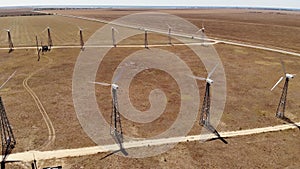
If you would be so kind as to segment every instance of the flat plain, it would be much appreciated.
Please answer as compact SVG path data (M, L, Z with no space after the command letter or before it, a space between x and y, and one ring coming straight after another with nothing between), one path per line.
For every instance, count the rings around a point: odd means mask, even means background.
M17 145L13 152L21 152L31 150L52 150L85 147L96 145L83 131L75 112L72 96L72 80L74 68L80 49L53 49L42 56L38 63L36 49L16 50L9 54L6 50L0 50L0 70L1 76L0 81L4 81L13 71L17 70L17 74L0 92L17 140ZM38 161L39 166L61 165L65 168L211 168L299 168L300 133L298 129L285 131L238 137L227 139L230 144L224 144L219 140L203 142L192 142L180 143L168 152L149 158L128 158L117 155L112 155L104 158L108 153L100 153L96 155L71 158ZM298 57L267 51L224 44L213 45L220 56L226 75L227 95L225 108L221 121L217 127L218 131L231 131L278 125L288 122L275 118L275 113L281 91L282 84L271 93L270 89L282 74L279 58L283 58L288 72L298 74L300 61ZM300 29L299 13L282 11L226 9L191 10L102 10L60 10L47 12L89 17L110 21L123 16L139 12L163 12L173 14L188 20L199 27L204 23L207 37L211 37L277 48L300 53L300 47L298 42ZM78 32L78 27L85 28L84 35L85 42L97 29L103 27L103 23L52 15L41 16L7 17L1 18L1 30L10 28L15 46L35 46L35 34L46 43L47 36L44 30L47 26L51 27L54 46L66 46L79 45ZM148 98L150 91L157 88L162 89L169 98L165 113L158 119L149 124L143 125L123 119L122 123L125 134L137 137L149 137L160 133L170 126L177 116L180 100L180 94L174 80L161 71L155 70L149 70L141 73L131 81L131 101L136 108L143 111L148 109L150 105ZM112 48L105 57L96 77L96 81L109 81L118 64L128 55L143 48ZM202 63L187 46L165 46L160 48L174 53L187 63L195 75L206 77L207 73ZM300 81L297 76L290 82L286 115L291 121L299 122L300 94L299 96ZM95 86L98 106L108 122L111 110L110 91L108 87ZM27 91L25 86L29 86L39 99L53 125L55 132L55 140L48 146L43 147L44 143L48 141L49 132L42 114L32 96ZM143 34L125 39L121 44L143 44ZM151 45L166 39L166 36L152 33L148 37ZM6 35L4 31L0 34L0 47L7 47ZM201 129L197 120L189 134L199 134ZM204 84L200 80L198 84L202 102L204 91ZM29 164L8 164L8 168L25 167Z

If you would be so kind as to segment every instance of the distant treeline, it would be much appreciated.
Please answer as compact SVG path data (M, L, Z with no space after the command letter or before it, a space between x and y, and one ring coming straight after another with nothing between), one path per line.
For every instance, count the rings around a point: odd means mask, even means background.
M96 8L71 8L67 7L69 8L36 8L32 9L35 11L50 10L71 10L86 9L98 9Z
M17 16L31 16L46 15L52 15L50 14L40 13L29 11L3 11L5 10L1 11L0 9L0 17L4 17Z

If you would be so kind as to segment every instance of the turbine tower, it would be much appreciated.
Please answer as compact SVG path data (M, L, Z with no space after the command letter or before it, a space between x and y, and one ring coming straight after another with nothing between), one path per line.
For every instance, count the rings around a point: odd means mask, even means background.
M145 48L148 48L148 32L145 28L144 44Z
M202 23L202 28L200 29L201 31L201 37L203 45L204 45L205 39L204 41L205 37L205 29L203 21Z
M272 92L276 86L285 78L285 82L283 87L282 92L278 106L276 112L276 117L281 118L283 119L285 116L285 112L287 96L288 86L289 80L294 78L295 76L295 74L291 74L287 73L286 72L285 66L281 58L280 59L281 63L284 74L284 76L280 77L280 78L277 82L271 89Z
M9 49L9 53L12 52L14 47L11 35L9 28L8 30L5 31L7 31L8 39Z
M83 29L78 26L79 31L79 35L80 41L81 50L84 50L84 45L83 34L83 30L85 29Z
M39 45L38 40L38 36L36 34L35 39L36 37L36 41L37 53L39 50Z
M112 42L114 47L118 46L117 45L116 43L115 32L119 33L116 28L112 27Z
M171 26L167 24L168 26L168 44L172 45L172 39L171 35L172 27Z
M121 122L119 109L118 104L117 92L119 88L119 87L116 83L122 73L123 69L114 79L112 84L100 82L90 82L92 83L101 85L106 86L111 86L112 104L111 122L110 133L116 140L120 145L123 141L123 134Z
M210 106L211 102L210 97L210 87L214 82L211 78L212 75L215 71L218 65L219 64L217 64L208 75L207 78L205 78L194 76L189 76L191 77L198 80L206 81L206 87L205 94L203 102L202 110L201 111L199 124L207 129L211 132L215 134L223 143L228 144L228 143L225 139L221 137L217 130L210 124Z
M83 31L81 28L79 31L80 37L80 42L81 48L83 51L84 47L83 35Z
M37 61L39 61L40 60L40 52L42 51L42 48L39 48L38 36L36 35L36 46L37 48L36 49L37 49L38 58ZM42 43L42 42L41 43ZM41 44L42 45L42 44Z
M205 39L205 28L203 22L202 23L202 28L197 31L196 34L199 32L202 34L200 34L201 36L202 44L204 47Z
M210 87L213 83L214 81L211 79L210 79L212 75L216 69L218 65L218 63L208 75L207 78L205 78L194 76L190 76L193 78L199 80L206 81L206 88L203 102L202 109L200 116L200 125L205 126L210 126L210 102L211 104L210 95Z
M54 45L53 44L51 36L51 32L50 27L47 27L48 41L48 45L50 50L52 49L50 48Z
M7 117L5 109L1 96L0 97L0 123L2 147L2 155L1 168L5 169L5 161L7 157L12 151L14 148L16 144L16 140L15 140L13 132L11 126ZM3 88L6 83L15 75L16 71L0 86L0 89Z

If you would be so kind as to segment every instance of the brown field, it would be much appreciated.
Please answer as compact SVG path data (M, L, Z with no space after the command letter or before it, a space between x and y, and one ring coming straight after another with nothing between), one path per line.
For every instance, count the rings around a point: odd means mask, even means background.
M24 8L20 9L18 8L16 9L0 9L0 17L16 16L31 16L40 15L44 15L46 14L34 12L33 9L29 8Z
M300 13L298 12L277 11L259 10L242 10L238 9L196 10L134 10L118 9L114 10L98 9L93 10L70 10L48 11L46 12L83 16L107 20L113 20L121 17L125 15L144 12L162 12L176 15L185 19L186 19L200 28L203 22L206 29L206 35L223 39L235 40L239 41L265 45L297 51L299 51L300 47L299 43L296 43L300 37L300 28L299 30L300 23L299 19Z
M0 92L17 140L17 145L13 152L21 152L36 149L48 150L94 146L95 144L83 131L78 121L73 104L72 93L72 79L74 66L80 51L79 49L54 49L42 56L41 61L37 62L36 50L16 50L8 54L6 50L0 50L0 64L1 82L5 80L13 71L17 70L16 76ZM61 165L65 168L75 169L80 168L227 168L299 168L300 146L299 138L300 134L299 129L233 138L226 140L230 143L226 145L218 140L201 143L197 142L181 143L166 153L153 157L137 159L129 158L113 155L103 159L108 153L101 153L91 156L50 160L37 162L41 168L50 165ZM274 117L280 94L279 88L270 93L270 89L282 74L279 59L282 54L255 49L220 44L215 45L225 70L227 82L227 97L225 110L218 128L219 131L228 131L270 126L287 123ZM294 19L298 17L300 13L267 11L233 10L158 10L156 11L172 13L187 19L198 26L204 21L208 36L278 47L298 52L300 48L298 42L300 30L300 21ZM35 46L35 34L46 41L46 33L41 32L48 26L52 27L53 41L54 45L79 45L77 25L84 28L85 41L104 24L94 22L57 16L52 16L12 17L0 18L0 29L10 28L15 46ZM150 124L143 125L123 119L124 133L137 137L148 137L158 134L168 127L176 117L180 100L180 94L175 82L163 72L157 70L143 71L132 81L130 89L134 94L130 96L133 104L138 110L145 110L149 108L148 95L152 89L161 88L169 98L166 112L173 112L164 115ZM143 48L112 48L105 57L99 70L96 80L109 82L116 67L127 55ZM161 48L177 54L191 69L196 75L206 76L205 68L201 62L187 46L171 46ZM299 94L300 82L298 76L290 82L286 114L293 122L300 122L300 96ZM144 10L68 10L64 11L49 11L54 13L58 12L110 20L132 13L146 11ZM28 84L40 100L53 124L55 131L55 142L47 147L39 147L47 141L48 135L48 130L40 112L33 99L23 86L23 81L31 75ZM98 106L108 121L111 109L110 90L104 87L96 86ZM283 57L288 72L299 74L299 69L300 58L288 55ZM120 44L143 44L143 35L124 40ZM152 45L167 38L153 33L148 35ZM0 47L7 47L6 35L4 31L0 35ZM189 134L199 134L200 128L197 121ZM204 91L204 83L198 82L201 98ZM6 168L17 168L17 164L8 164Z
M54 45L79 45L79 31L78 26L82 28L89 28L84 30L84 38L85 40L96 30L104 24L85 21L68 18L58 17L49 15L49 16L15 17L8 17L0 18L2 23L0 26L1 31L0 38L0 46L4 47L8 46L7 41L7 35L4 29L10 29L14 46L36 46L36 41L35 36L38 36L39 41L43 41L43 45L47 43L47 32L43 31L49 26L51 28L52 38Z

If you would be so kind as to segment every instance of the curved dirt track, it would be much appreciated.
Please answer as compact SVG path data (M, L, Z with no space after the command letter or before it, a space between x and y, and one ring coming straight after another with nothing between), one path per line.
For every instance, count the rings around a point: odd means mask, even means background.
M45 56L49 61L48 63L41 68L31 73L28 77L24 79L23 84L24 87L34 100L43 118L48 129L48 135L49 133L48 140L37 149L42 150L46 148L52 143L54 142L55 138L55 130L51 121L51 120L48 115L43 105L38 97L33 90L29 87L28 82L29 79L36 74L52 63L53 61L52 59L46 56Z

